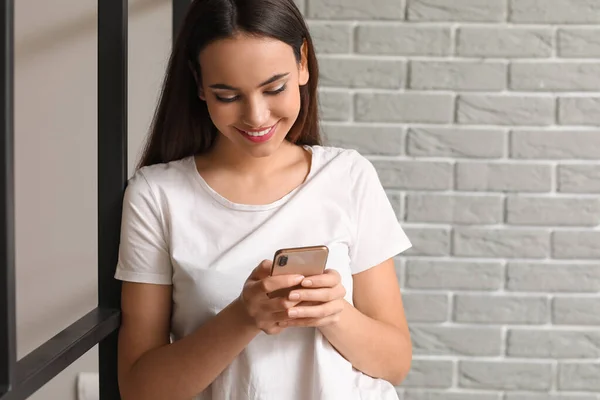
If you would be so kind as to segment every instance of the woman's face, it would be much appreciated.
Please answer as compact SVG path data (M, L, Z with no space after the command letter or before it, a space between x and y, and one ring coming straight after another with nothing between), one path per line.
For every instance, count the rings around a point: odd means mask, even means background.
M273 39L238 35L234 37L213 42L200 53L199 60L202 73L199 95L202 100L206 101L212 121L219 131L226 139L223 144L232 145L256 157L268 156L278 149L296 120L300 109L300 95L299 86L307 84L309 78L304 45L302 62L298 63L289 44Z

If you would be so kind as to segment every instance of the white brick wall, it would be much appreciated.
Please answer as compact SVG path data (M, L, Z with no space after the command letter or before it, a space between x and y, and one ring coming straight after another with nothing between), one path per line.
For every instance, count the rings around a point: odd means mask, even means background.
M404 400L600 400L600 193L600 27L600 0L298 0L313 33L322 69L321 106L327 143L358 149L373 160L393 204L415 246L397 263L414 346L414 361L410 375L398 389Z

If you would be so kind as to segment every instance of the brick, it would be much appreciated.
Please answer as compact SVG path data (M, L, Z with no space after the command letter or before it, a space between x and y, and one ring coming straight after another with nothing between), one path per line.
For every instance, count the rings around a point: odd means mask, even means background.
M356 0L308 0L308 12L309 18L324 19L347 19L368 20L372 19L395 20L400 20L404 19L405 11L405 5L404 0L374 0L367 2Z
M470 94L466 95L460 95L457 100L457 119L459 123L466 124L523 125L550 125L554 123L555 117L555 102L553 98L549 97L534 96L498 95L483 95Z
M406 286L410 288L423 289L468 290L496 290L502 288L504 284L504 267L502 262L498 261L486 262L488 261L476 262L432 260L422 260L413 259L407 260L406 271L407 278Z
M413 256L417 255L422 256L444 256L450 254L451 239L450 230L445 228L429 227L416 227L404 226L404 230L409 237L413 246L403 254L407 256Z
M558 99L559 112L558 113L558 122L562 125L600 125L600 113L598 113L598 107L600 107L600 97L562 97Z
M383 127L367 126L355 124L349 125L345 124L325 123L321 124L324 142L330 146L354 149L365 155L398 155L403 152L405 136L404 129L399 127Z
M572 193L600 193L600 171L600 165L559 165L557 172L557 188L559 192Z
M411 323L416 322L426 322L431 323L440 322L444 322L448 320L449 304L447 295L443 294L433 294L411 293L404 292L402 295L403 303L407 320Z
M552 315L553 323L559 325L600 325L600 298L586 297L554 297L552 305Z
M504 63L498 62L466 61L412 61L410 68L410 88L415 89L440 90L502 90L506 88L507 67Z
M596 358L600 357L600 330L572 331L563 330L519 329L512 329L508 331L507 340L507 355L515 357L555 358L559 359L572 358Z
M516 192L547 192L551 190L552 186L552 166L547 164L488 163L484 162L458 162L456 168L456 187L458 190L481 191Z
M552 30L547 28L481 27L461 27L457 33L457 54L461 56L472 57L495 57L508 58L531 57L549 57L552 53Z
M511 132L511 143L510 147L511 157L524 159L597 159L600 146L600 130L550 130L524 129Z
M319 90L319 110L323 119L327 121L348 121L351 117L352 104L351 95L347 92L341 92L327 91Z
M600 391L600 381L598 378L600 375L600 363L587 363L565 362L559 364L558 373L558 386L559 390L588 391Z
M550 390L552 383L552 367L550 362L522 362L500 361L461 361L459 364L459 386L467 388L507 390Z
M454 366L452 361L424 360L413 359L410 371L402 384L403 387L418 387L441 388L449 388L452 384L452 379Z
M527 262L512 262L508 264L507 273L507 289L518 291L557 292L595 292L600 291L600 263L555 263L541 262L537 263Z
M559 28L557 36L557 50L559 57L594 58L600 58L600 40L598 39L600 34L600 29L590 28L572 28Z
M596 396L592 395L580 394L554 394L546 393L542 394L526 393L516 393L506 393L504 400L599 400Z
M596 396L592 395L580 394L554 394L546 393L542 394L526 393L516 393L506 393L504 400L599 400Z
M490 257L513 258L546 258L550 253L550 247L549 232L543 230L521 229L496 229L460 228L454 228L454 255L468 257Z
M450 28L446 27L430 27L399 25L358 25L356 32L356 49L358 53L366 54L387 55L418 56L444 56L450 54L451 42Z
M594 231L557 231L552 234L552 257L559 259L596 259L600 258L600 246L597 245L600 243L600 232Z
M386 194L399 221L402 221L404 218L404 197L402 193L394 191L388 190L387 189Z
M500 129L487 128L483 129L466 127L462 128L442 128L433 127L429 128L410 128L408 132L407 145L407 153L412 156L453 157L492 158L499 158L504 156L504 150L505 132Z
M352 36L354 28L352 23L347 22L325 21L317 21L312 20L307 21L315 49L318 54L339 53L350 53L352 50Z
M380 160L374 160L373 163L377 170L382 183L387 188L394 188L404 190L442 190L451 189L453 184L453 166L450 162L424 161L402 161Z
M594 91L600 89L600 63L593 62L515 62L511 64L509 73L510 79L509 85L510 89L517 90L558 91Z
M424 194L409 194L407 198L407 221L416 222L430 222L464 224L487 224L502 223L504 218L504 200L501 196L495 195L486 195L480 196L466 195L422 193Z
M600 22L600 10L597 6L596 0L511 0L510 7L511 8L509 20L513 22L524 23L555 23L559 24L576 23L587 23Z
M476 323L497 324L543 324L547 322L548 308L546 297L538 296L498 295L478 295L458 294L455 298L454 319L458 322Z
M405 288L405 278L404 280L405 274L405 265L404 260L400 257L396 257L394 260L394 265L398 283L401 288Z
M560 197L515 196L507 198L507 220L508 224L523 225L550 226L596 226L600 221L600 198Z
M370 122L435 123L449 123L453 121L454 105L454 97L450 94L442 94L402 93L398 94L380 93L360 93L356 94L355 109L356 121Z
M379 88L396 89L404 87L407 68L406 63L401 61L379 60L360 59L352 57L321 56L319 60L319 81L322 86L353 88Z
M414 389L405 391L403 400L501 400L501 393L489 393L475 392L469 393L462 390L458 392L423 390Z
M507 0L455 0L450 3L446 0L408 0L407 4L408 10L408 20L413 21L447 21L470 22L496 22L505 21L507 17Z
M424 326L412 326L410 330L413 347L413 354L418 355L450 355L454 356L458 355L475 356L499 356L501 352L502 342L502 332L500 328L492 328L484 327L476 328L454 327Z

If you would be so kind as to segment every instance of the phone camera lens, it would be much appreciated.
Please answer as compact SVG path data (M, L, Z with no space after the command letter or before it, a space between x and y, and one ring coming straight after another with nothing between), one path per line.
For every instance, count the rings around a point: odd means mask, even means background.
M282 267L286 265L288 261L288 257L287 256L283 256L279 258L279 260L278 265Z

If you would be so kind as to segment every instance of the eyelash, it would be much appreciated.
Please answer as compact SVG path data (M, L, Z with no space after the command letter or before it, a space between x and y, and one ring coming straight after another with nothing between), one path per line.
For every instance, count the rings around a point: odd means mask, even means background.
M216 99L221 102L226 103L231 103L237 100L238 100L239 96L237 96L230 98L225 98L215 95ZM286 90L286 85L284 84L281 88L271 91L264 92L268 95L277 95L281 93Z

